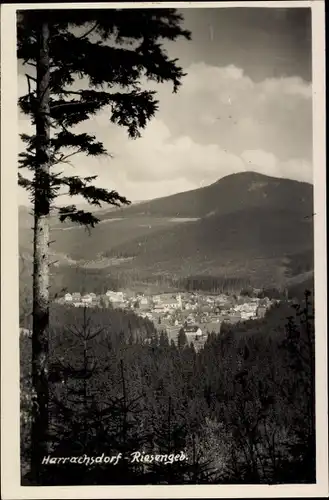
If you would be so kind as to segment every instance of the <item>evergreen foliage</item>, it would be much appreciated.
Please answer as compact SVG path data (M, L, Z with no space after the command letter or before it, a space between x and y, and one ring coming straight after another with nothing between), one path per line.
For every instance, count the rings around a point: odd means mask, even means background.
M18 16L18 57L28 69L26 75L28 92L18 100L21 111L29 117L32 124L36 123L36 112L38 101L36 68L38 63L39 39L41 26L46 23L49 28L48 50L50 75L48 93L49 116L45 117L51 132L48 142L48 162L51 168L70 163L75 155L82 154L92 157L111 156L102 143L93 135L75 131L75 127L92 118L104 108L108 113L109 122L124 127L131 138L137 138L158 109L155 91L145 89L144 82L153 81L158 83L172 82L174 92L178 91L184 73L176 60L169 57L161 44L163 40L175 40L180 37L190 38L190 33L181 27L182 17L173 9L122 9L45 10L22 10ZM56 210L55 199L64 191L71 196L81 195L89 204L98 206L102 203L119 206L129 201L115 191L97 187L93 183L98 176L81 177L77 175L66 175L53 168L43 182L51 207ZM27 148L20 154L19 169L29 169L34 175L38 168L39 160L36 154L36 147L40 138L37 133L20 135ZM68 220L93 227L99 220L90 212L80 210L74 204L58 209L60 221ZM33 200L37 186L35 178L31 180L19 172L19 184L30 192Z
M171 60L161 45L162 40L175 40L179 37L189 38L191 34L181 28L182 17L173 9L138 9L131 11L126 9L86 10L67 9L63 10L20 10L17 17L17 56L29 69L26 75L28 93L19 98L20 111L27 116L35 130L33 134L20 134L26 150L19 154L18 184L27 190L33 203L34 220L33 277L32 389L32 419L31 458L32 474L36 483L41 481L40 464L49 447L49 343L50 263L49 259L50 231L49 217L54 210L61 222L68 220L91 228L100 221L91 211L79 209L73 204L58 207L55 203L59 196L64 194L70 197L81 196L90 206L99 206L103 203L115 206L129 204L128 200L115 191L95 185L97 176L68 175L63 166L71 163L72 158L82 154L88 157L110 157L111 155L94 135L76 129L103 109L107 109L109 122L125 128L130 138L137 138L158 109L156 92L147 89L147 82L171 82L176 93L184 73L175 60Z
M198 352L186 344L180 347L170 343L163 332L157 335L155 327L131 313L113 310L83 310L58 306L52 308L51 363L51 416L53 435L53 456L69 456L87 453L94 456L122 454L128 456L136 450L147 460L139 462L120 461L119 465L99 464L82 470L74 464L45 468L44 484L249 484L311 483L315 481L314 364L314 325L313 298L307 293L299 304L281 303L271 309L263 319L223 327L220 335L210 334L204 348ZM25 336L21 340L22 427L23 436L29 436L29 412L31 340ZM188 459L169 464L148 461L150 455L175 456L183 452ZM29 442L22 441L22 465L27 462ZM84 346L86 330L90 335L87 345L88 364Z
M49 10L21 11L18 16L18 57L29 69L26 75L28 93L19 99L19 106L35 128L35 134L21 136L26 150L20 154L18 183L29 192L34 204L35 235L32 342L28 336L21 336L21 455L23 483L45 485L119 484L274 483L315 482L315 430L314 325L313 298L309 292L294 306L284 300L260 320L223 326L219 335L210 334L204 348L197 352L180 331L178 346L169 340L165 331L131 313L110 309L91 312L49 304L48 215L54 210L61 221L69 220L92 228L99 220L92 212L78 209L76 204L58 207L55 200L65 192L72 198L79 195L93 207L103 203L118 206L130 202L114 190L97 187L95 176L69 175L60 169L78 155L111 158L110 154L96 137L78 128L102 110L107 110L109 122L125 128L130 138L137 139L158 108L155 91L147 90L147 82L171 83L176 93L184 73L176 60L171 60L163 49L162 41L191 36L181 25L182 17L173 9ZM42 454L49 453L53 457L112 455L128 455L135 450L145 455L174 456L183 453L186 459L172 463L122 460L116 464L92 464L83 467L73 464L41 466ZM251 293L249 280L206 278L195 276L174 283L188 290L207 290ZM25 310L20 320L29 324Z

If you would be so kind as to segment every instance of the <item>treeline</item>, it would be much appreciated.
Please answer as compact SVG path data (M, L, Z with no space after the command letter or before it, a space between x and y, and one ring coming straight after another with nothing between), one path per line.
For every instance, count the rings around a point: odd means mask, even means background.
M287 298L302 300L305 288L314 289L313 276L302 282L280 287L264 287L256 292L249 278L240 278L236 277L195 275L186 277L181 277L169 274L146 274L137 270L119 270L112 266L110 273L108 268L96 269L87 268L76 265L68 266L62 265L58 268L54 267L51 277L51 296L62 295L67 291L78 291L82 293L93 292L97 294L103 294L110 289L115 291L137 285L141 287L153 289L155 292L178 291L218 293L255 296L283 300ZM31 288L31 280L32 266L31 262L20 259L20 296L25 296ZM299 272L302 268L297 266L295 270ZM310 267L305 264L304 271ZM303 252L300 258L306 257Z
M109 288L115 290L139 283L143 283L146 287L151 286L159 287L163 290L196 291L203 291L213 293L240 293L241 289L246 289L250 284L250 280L233 277L194 276L186 277L180 277L169 274L151 274L140 273L138 270L130 271L111 270L111 275L106 274L106 269L87 269L79 267L68 267L60 281L58 280L56 284L56 289L66 287L72 289L94 291L98 293L103 293Z
M250 280L233 277L224 277L202 276L192 276L188 277L185 277L178 280L177 281L178 286L183 289L187 291L203 291L217 293L237 293L246 287L250 286Z
M109 290L117 291L122 287L126 286L123 276L112 273L110 274L106 272L106 269L93 269L80 266L63 266L52 276L52 286L51 288L54 293L60 293L64 290L74 291L78 291L83 294L93 292L97 294L102 294Z
M114 247L110 249L103 252L102 256L106 258L122 258L126 259L127 258L131 258L135 257L135 253L132 250L128 249L127 250Z
M196 352L193 345L182 342L177 346L162 332L158 333L152 324L135 316L118 311L95 311L57 307L52 310L50 344L50 387L51 391L49 448L51 456L64 457L87 454L93 456L121 454L125 456L134 451L170 456L185 453L187 460L170 464L158 463L139 463L122 460L117 464L79 466L72 464L44 466L43 484L115 484L264 483L268 484L315 482L314 365L314 321L312 297L306 293L303 303L294 306L284 302L270 309L265 319L241 323L235 326L223 325L220 335L210 334L203 350ZM29 396L31 340L24 336L21 340L22 433L22 464L27 464L29 452ZM24 471L24 484L30 484L27 467Z
M289 275L293 277L294 276L314 270L314 249L310 249L302 252L296 253L290 256L289 257L289 262L288 267Z
M129 280L125 278L123 274L107 273L105 269L91 269L76 265L61 265L58 267L53 266L50 278L50 291L53 298L58 295L62 295L67 291L76 291L83 294L93 292L99 294L105 293L108 290L118 291L120 288L128 285ZM32 263L21 257L20 262L20 295L22 299L32 295Z

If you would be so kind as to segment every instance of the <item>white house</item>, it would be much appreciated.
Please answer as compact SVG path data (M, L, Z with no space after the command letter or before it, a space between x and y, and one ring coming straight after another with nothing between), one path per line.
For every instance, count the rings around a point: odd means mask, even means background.
M150 320L153 320L153 317L151 313L146 312L143 312L139 313L139 316L143 318L146 318Z
M167 298L163 300L162 301L162 305L168 310L176 309L180 309L181 307L181 300L179 301L178 302L176 298Z
M186 303L185 305L185 309L188 310L196 310L198 306L196 305L198 304Z
M112 302L118 302L122 303L124 301L124 297L123 292L106 291L106 297Z
M184 328L184 331L187 337L200 337L203 335L202 331L200 327L196 325L189 325Z
M70 293L66 293L64 297L65 302L72 302L73 299L71 294Z
M112 307L115 309L124 309L125 307L125 302L123 301L111 301Z
M227 303L228 299L229 298L225 295L219 295L218 297L217 295L215 302L220 305L223 305Z
M89 294L84 295L81 299L81 302L85 304L91 304L92 302L92 296Z
M149 302L147 297L144 296L140 298L139 303L140 305L144 306L148 305Z
M193 316L188 316L186 319L186 323L189 324L189 325L194 324L195 320L195 317Z
M260 305L257 309L256 314L257 318L263 318L265 315L267 310L266 306L262 306Z
M74 304L75 307L87 307L90 305L87 303L85 303L81 301L75 301Z
M252 318L255 317L255 313L251 311L252 312L242 311L241 312L241 319L247 320Z
M156 304L153 309L154 312L157 313L162 313L166 311L167 310L164 305L160 304Z
M177 303L177 307L178 309L182 309L182 307L183 307L181 294L178 294L176 297Z

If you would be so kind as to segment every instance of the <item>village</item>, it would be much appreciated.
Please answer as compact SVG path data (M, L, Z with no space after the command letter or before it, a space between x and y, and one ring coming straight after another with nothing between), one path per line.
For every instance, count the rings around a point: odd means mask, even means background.
M103 308L112 308L133 311L137 315L153 322L158 331L165 331L169 339L177 342L178 332L183 329L189 343L192 342L201 348L207 338L208 332L220 333L220 329L223 322L232 324L243 321L262 318L271 305L278 301L271 300L267 297L262 298L221 294L212 294L192 292L172 293L165 293L154 295L149 295L138 293L108 290L105 294L98 295L94 293L88 293L83 295L79 292L67 293L56 302L74 307Z

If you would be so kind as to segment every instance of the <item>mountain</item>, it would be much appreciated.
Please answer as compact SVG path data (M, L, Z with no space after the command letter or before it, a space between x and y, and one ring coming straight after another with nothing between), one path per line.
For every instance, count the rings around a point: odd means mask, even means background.
M195 274L246 278L258 285L280 283L304 273L311 272L313 267L313 187L309 184L286 179L279 179L251 172L245 172L228 176L207 187L141 203L117 210L103 210L97 214L102 221L90 234L80 227L54 225L52 230L53 252L59 255L60 265L71 265L97 270L105 276L120 272L130 275L134 273L142 277L153 275L189 276ZM25 234L25 242L27 231L26 226L20 234Z
M251 208L270 208L302 212L306 215L311 215L313 206L312 195L313 189L310 184L287 179L269 177L255 172L244 172L226 176L213 184L205 187L165 197L144 202L117 210L110 215L114 217L143 216L193 218L205 217L214 214L222 215ZM109 214L103 213L101 217L106 218Z
M258 283L265 279L272 282L282 281L288 267L294 265L294 256L303 253L312 256L313 228L312 220L303 218L298 212L253 207L223 215L214 215L155 233L141 236L112 249L108 256L132 257L134 259L122 266L138 269L145 272L158 274L171 272L180 275L206 274L238 276L242 278L254 279Z

